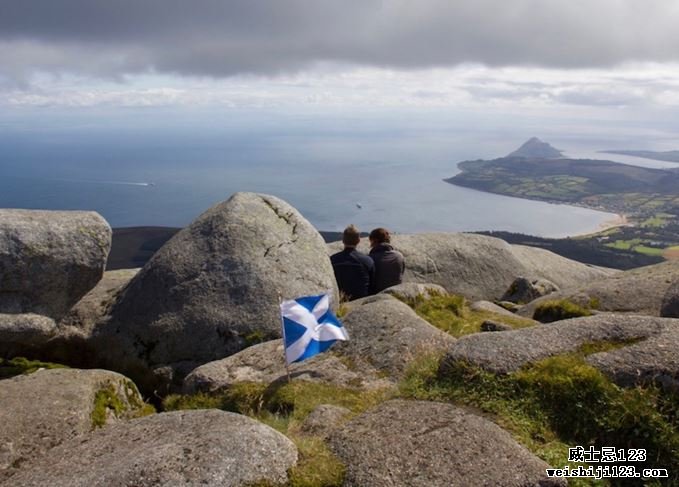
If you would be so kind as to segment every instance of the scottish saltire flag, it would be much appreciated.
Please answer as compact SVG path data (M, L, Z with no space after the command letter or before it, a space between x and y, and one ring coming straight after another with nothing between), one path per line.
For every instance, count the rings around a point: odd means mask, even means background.
M280 305L282 317L283 334L286 358L288 364L304 360L329 349L336 340L348 340L348 334L343 326L330 310L330 300L328 294L321 295L301 297L294 300L282 301Z

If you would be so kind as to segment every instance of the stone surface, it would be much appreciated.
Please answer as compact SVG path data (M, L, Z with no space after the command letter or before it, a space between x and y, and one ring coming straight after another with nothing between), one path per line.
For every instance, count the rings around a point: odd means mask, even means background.
M330 435L329 442L332 449L347 466L344 486L361 486L381 487L401 485L435 487L500 486L535 486L566 485L563 480L546 478L545 470L549 466L520 445L506 432L492 422L449 404L432 402L395 400L386 402L354 419Z
M448 295L447 291L441 286L437 284L408 282L385 289L380 293L388 294L405 301L413 301L417 299L429 300L432 296L441 295Z
M517 276L547 279L563 289L575 288L586 282L612 274L616 271L589 266L557 255L543 249L512 245L500 239L482 235L458 233L429 233L431 234L393 235L392 243L396 249L403 253L406 265L404 282L434 283L443 286L448 292L462 295L471 300L498 300ZM342 249L341 241L328 244L328 252L333 253ZM366 253L368 248L364 238L358 249Z
M297 450L293 443L281 434L263 424L244 416L217 410L196 410L164 413L124 422L98 430L88 435L63 444L50 452L49 456L33 463L11 478L11 486L127 487L194 486L216 487L243 486L260 481L274 483L287 481L287 470L297 462Z
M618 349L591 355L586 358L588 362L603 372L619 385L627 387L653 383L671 390L675 393L679 392L679 319L669 320L661 333L638 343Z
M53 337L56 331L56 324L53 319L47 317L34 314L0 314L0 353L4 356L10 356L14 354L12 352L15 347L28 348L40 346Z
M282 340L278 339L255 345L226 358L205 364L197 368L186 376L183 387L184 393L189 394L197 392L215 392L226 389L237 382L254 382L271 383L287 379ZM290 379L325 383L345 387L358 387L370 389L392 386L390 382L379 376L376 370L370 368L352 369L332 350L301 362L290 364Z
M505 316L516 317L515 313L512 312L504 308L489 301L476 301L470 304L470 309L473 311L489 312Z
M0 209L0 312L9 314L32 313L48 316L58 320L101 279L111 244L111 229L106 221L95 212L68 211L48 211Z
M332 432L342 425L348 418L351 414L351 411L343 407L332 405L318 405L304 420L300 426L300 431L305 434L312 436L326 437Z
M558 299L567 299L581 306L590 307L600 311L633 313L654 316L659 316L664 296L679 274L679 260L675 260L638 268L618 273L605 278L593 280L582 280L576 288L569 290L563 290L542 298L537 299L521 309L518 314L532 317L535 309L538 305L547 300Z
M660 311L660 316L664 317L679 318L679 280L676 280L667 290L663 298Z
M648 339L665 333L668 327L676 326L677 320L630 315L614 314L599 314L601 315L559 321L558 324L542 325L499 333L483 333L466 336L459 339L450 347L440 366L439 374L445 376L449 370L461 361L497 373L508 373L516 371L523 366L551 356L572 352L587 344L600 341L617 342Z
M109 358L110 367L123 368L136 378L140 373L135 371L189 361L199 364L226 357L245 348L253 337L266 339L280 336L279 295L287 299L331 290L337 303L338 291L322 237L294 208L276 197L249 193L237 193L228 200L209 209L164 245L132 280L111 311L111 320L95 330L95 343L102 352L120 351Z
M421 318L407 305L390 296L379 295L356 301L342 321L349 334L349 341L334 344L334 351L352 363L357 370L373 368L388 377L396 379L401 378L409 362L420 354L439 349L445 349L456 340L451 336L439 330Z
M108 314L118 295L123 291L125 287L138 273L140 269L125 269L105 272L100 282L75 305L59 323L60 328L72 327L87 337L92 333L96 323Z
M69 439L93 430L92 413L94 409L96 393L108 388L125 407L117 416L110 409L105 420L109 422L132 415L144 405L135 385L125 377L113 372L101 370L54 369L44 370L0 381L0 475L0 479L7 478L28 461L46 454L51 458L50 449ZM48 482L40 485L57 485Z
M513 327L509 325L499 322L491 320L485 320L481 325L480 330L483 332L493 332L508 331L513 329Z
M530 279L523 277L517 277L501 298L501 301L508 301L520 304L528 303L540 297L548 295L559 290L557 286L550 281L543 279Z

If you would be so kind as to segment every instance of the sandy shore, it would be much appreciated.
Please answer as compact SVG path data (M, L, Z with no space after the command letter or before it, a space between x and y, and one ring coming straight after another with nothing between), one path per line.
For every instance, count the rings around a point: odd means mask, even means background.
M605 231L615 228L633 225L629 221L626 215L622 214L617 214L615 217L600 223L596 231L583 233L570 236L571 237L586 237L596 235Z

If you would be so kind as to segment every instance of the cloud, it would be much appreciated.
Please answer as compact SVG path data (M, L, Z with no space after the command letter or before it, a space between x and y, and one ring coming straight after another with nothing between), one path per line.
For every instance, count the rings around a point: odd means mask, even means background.
M673 109L679 108L679 65L634 64L611 70L559 70L539 68L493 68L477 65L462 65L457 67L420 70L397 70L367 67L337 70L324 66L302 72L278 76L274 78L238 75L224 79L210 78L185 78L168 75L138 75L126 77L124 83L103 80L94 82L86 77L41 75L34 78L28 90L19 88L0 90L0 106L50 106L73 107L112 106L140 107L171 106L259 108L274 107L294 108L303 106L368 108L374 107L466 108L505 107L511 110L555 109L560 111L565 107L622 108L663 107Z
M226 77L247 73L274 75L308 69L319 63L340 63L410 70L455 66L466 62L497 66L529 65L556 68L608 67L628 61L679 62L679 3L662 0L432 0L198 0L189 3L184 0L52 0L43 2L4 1L0 18L0 78L23 81L36 72L69 73L108 78L149 72L196 76Z

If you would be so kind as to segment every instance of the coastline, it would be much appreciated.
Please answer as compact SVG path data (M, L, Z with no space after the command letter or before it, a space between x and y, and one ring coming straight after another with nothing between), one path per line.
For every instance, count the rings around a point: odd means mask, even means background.
M612 229L629 226L634 226L629 220L627 214L618 214L613 218L603 222L599 224L598 228L594 231L590 232L580 233L569 236L569 238L573 238L592 237Z

